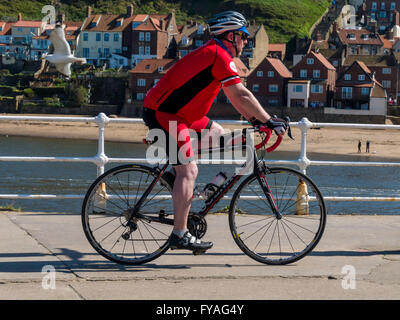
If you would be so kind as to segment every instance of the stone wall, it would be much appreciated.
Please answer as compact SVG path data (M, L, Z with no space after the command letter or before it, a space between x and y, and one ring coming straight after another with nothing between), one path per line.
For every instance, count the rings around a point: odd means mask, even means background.
M266 109L269 114L279 116L277 117L289 116L292 122L300 121L304 117L313 122L353 123L367 123L384 124L386 117L384 116L338 115L332 114L324 114L324 108L311 108L303 109L305 108L271 107L267 107ZM212 119L239 120L241 119L240 112L239 114L231 104L214 104L207 116ZM132 117L134 118L141 117L142 102L135 101L130 104L125 104L120 116Z

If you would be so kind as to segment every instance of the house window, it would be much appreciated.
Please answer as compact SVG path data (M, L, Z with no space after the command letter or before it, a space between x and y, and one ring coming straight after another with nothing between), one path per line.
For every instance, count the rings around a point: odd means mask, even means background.
M146 46L145 49L145 55L150 55L150 46Z
M145 35L145 41L150 41L151 37L151 33L150 32L146 32Z
M352 99L352 87L343 87L342 90L342 99Z
M268 105L271 106L278 106L278 100L274 99L270 99L269 101L268 99Z
M269 87L269 92L278 92L278 85L274 84L270 84Z
M377 3L376 2L372 2L372 10L376 10L377 8Z
M136 97L138 101L139 100L144 100L144 94L142 93L137 93Z
M83 57L88 58L89 58L90 49L88 48L83 48Z
M313 78L320 78L320 70L313 70Z
M144 79L137 79L137 86L142 87L144 87L146 84L146 80Z
M379 16L381 18L386 18L386 11L380 11Z
M297 93L302 92L303 92L303 86L301 85L296 85L294 86L293 87L293 92L299 92Z
M323 88L322 85L311 85L311 92L314 93L321 93L323 92Z
M382 83L383 87L386 88L391 88L391 81L389 80L383 80Z
M395 2L391 2L391 5L390 10L395 10L396 6L396 3Z
M105 57L109 57L110 53L110 48L104 48L104 55Z
M119 34L118 33L114 33L114 42L118 42L119 40Z
M303 69L301 70L300 71L300 77L302 78L306 78L307 76L307 70Z
M195 42L195 46L198 47L199 47L203 45L203 40L196 40Z
M83 33L83 39L84 41L88 41L88 33Z
M263 71L257 71L257 77L263 77Z
M253 90L253 92L259 92L259 85L258 84L254 84L252 88Z
M382 71L383 74L391 74L391 68L383 68Z
M163 66L159 66L158 69L159 74L161 72L163 72Z
M185 36L184 35L181 41L182 45L188 45L188 38Z
M385 2L381 2L381 10L385 10Z
M139 55L144 55L144 48L145 47L141 46L139 48Z
M188 54L188 50L180 50L180 56L183 57Z
M109 33L105 33L104 36L104 41L108 42L109 40Z
M369 88L362 88L361 93L363 95L369 95Z
M377 13L373 12L371 14L371 21L375 21L376 19L376 14Z
M197 32L199 35L205 34L204 33L204 27L201 25L199 25Z
M351 80L351 74L345 74L344 79L344 80L349 81Z
M268 77L273 78L274 76L274 71L268 71Z
M307 58L307 64L314 64L314 59L312 58Z
M139 41L144 41L144 32L139 32Z
M100 33L96 33L96 41L101 41L101 34Z
M365 79L365 75L358 75L358 80L360 81L364 81Z

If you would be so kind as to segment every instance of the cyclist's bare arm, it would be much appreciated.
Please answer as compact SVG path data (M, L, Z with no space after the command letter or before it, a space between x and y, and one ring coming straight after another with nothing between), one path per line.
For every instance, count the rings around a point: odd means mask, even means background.
M242 83L238 83L227 87L223 87L224 92L227 97L236 110L244 116L248 121L253 117L262 122L266 123L271 117L263 108L258 101L254 96Z

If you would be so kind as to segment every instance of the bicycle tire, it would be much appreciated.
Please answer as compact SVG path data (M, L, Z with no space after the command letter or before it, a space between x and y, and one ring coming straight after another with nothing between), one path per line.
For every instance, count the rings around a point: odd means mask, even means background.
M232 198L229 210L229 223L231 232L235 242L243 252L255 260L264 264L281 265L292 263L302 258L312 251L321 239L325 228L326 220L326 208L322 194L314 182L304 174L294 169L282 167L275 167L266 169L265 176L270 190L273 195L276 204L283 218L278 219L272 211L271 206L264 193L262 187L255 174L250 175L239 185ZM294 244L297 239L299 243Z
M141 194L158 175L157 169L141 165L124 165L110 169L95 180L86 193L82 207L81 219L85 235L92 247L101 255L109 260L120 264L133 265L146 263L157 258L169 249L168 237L172 231L172 225L150 220L135 218L134 223L128 223L129 216L126 211L135 205L140 198ZM158 217L161 213L164 217L173 216L173 210L172 199L168 199L171 195L173 182L169 174L164 174L155 185L151 193L141 207L139 213L147 216Z

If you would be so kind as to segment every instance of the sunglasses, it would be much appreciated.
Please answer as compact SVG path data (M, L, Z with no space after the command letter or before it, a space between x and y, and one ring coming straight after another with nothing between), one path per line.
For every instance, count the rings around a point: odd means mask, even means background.
M242 31L237 31L239 32L235 32L235 34L240 36L242 40L247 40L248 38L248 34L246 34L246 33Z

